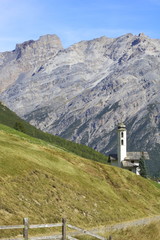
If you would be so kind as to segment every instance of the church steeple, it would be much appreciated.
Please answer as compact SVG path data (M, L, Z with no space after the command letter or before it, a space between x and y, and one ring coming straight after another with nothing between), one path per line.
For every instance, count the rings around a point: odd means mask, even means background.
M121 124L118 124L118 147L117 151L118 151L117 153L118 157L118 166L121 167L121 162L125 159L127 152L127 140L126 127L123 123L119 123Z

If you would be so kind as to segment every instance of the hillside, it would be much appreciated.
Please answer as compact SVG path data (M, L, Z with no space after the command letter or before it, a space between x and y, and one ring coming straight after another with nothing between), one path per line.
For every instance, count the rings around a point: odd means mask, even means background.
M25 133L33 137L35 137L46 141L50 143L66 149L67 150L72 152L82 157L88 158L97 161L105 163L109 162L108 161L108 157L94 150L93 149L81 144L77 144L73 142L69 141L66 140L57 136L54 136L50 134L42 132L41 130L37 129L36 128L20 118L12 111L5 106L0 102L0 124L3 124L16 129Z
M134 174L128 171L110 166L83 158L76 155L63 149L32 137L1 124L0 129L0 192L1 194L0 225L9 224L11 225L17 223L21 224L23 217L29 217L32 223L59 222L62 217L67 217L68 221L73 224L78 226L89 227L104 225L125 220L135 219L140 217L160 214L160 189L150 181Z
M0 54L0 78L1 92L0 99L11 109L24 119L42 130L91 147L107 155L116 151L116 127L118 123L122 121L126 124L128 132L128 151L148 151L152 162L150 166L152 174L156 175L160 174L160 103L159 99L160 83L160 39L151 39L143 33L136 35L130 33L116 38L102 37L88 41L82 41L73 45L66 49L63 49L60 39L55 35L48 35L41 37L36 41L28 41L17 45L14 51Z

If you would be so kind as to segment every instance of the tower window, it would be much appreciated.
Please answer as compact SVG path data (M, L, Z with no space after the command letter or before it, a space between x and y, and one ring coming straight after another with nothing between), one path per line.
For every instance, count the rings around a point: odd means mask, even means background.
M124 135L124 134L125 133L121 132L121 136L123 139Z
M121 143L121 145L124 145L124 142L122 138Z

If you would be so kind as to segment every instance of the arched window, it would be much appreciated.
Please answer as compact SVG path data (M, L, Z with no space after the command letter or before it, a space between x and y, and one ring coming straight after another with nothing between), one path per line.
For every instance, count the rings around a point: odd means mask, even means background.
M121 145L124 145L124 142L122 138L121 143Z
M121 132L121 136L123 139L124 135L124 134L125 133Z

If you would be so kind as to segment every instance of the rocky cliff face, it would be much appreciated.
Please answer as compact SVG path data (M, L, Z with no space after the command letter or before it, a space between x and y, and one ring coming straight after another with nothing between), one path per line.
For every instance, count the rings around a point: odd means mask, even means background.
M128 151L149 151L153 159L157 159L154 164L156 168L160 171L160 133L160 102L159 98L160 86L160 40L150 39L142 33L137 36L131 34L127 34L118 38L114 39L103 37L89 41L83 41L73 45L67 49L63 49L59 39L54 35L49 35L41 37L38 41L29 41L16 46L15 51L2 53L0 55L0 64L1 100L6 103L9 107L32 124L46 131L80 143L88 145L101 152L107 153L116 151L116 127L119 121L124 121L128 129Z
M15 50L11 52L8 52L0 53L0 93L2 92L19 81L26 75L35 71L33 70L38 68L38 69L46 62L51 58L55 58L54 57L60 49L63 49L59 38L55 35L47 35L39 38L39 40L35 41L31 40L25 42L21 44L17 44Z

